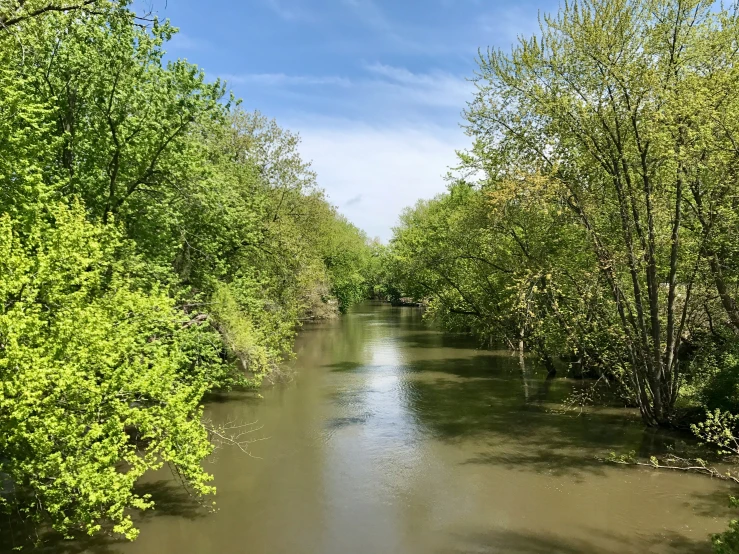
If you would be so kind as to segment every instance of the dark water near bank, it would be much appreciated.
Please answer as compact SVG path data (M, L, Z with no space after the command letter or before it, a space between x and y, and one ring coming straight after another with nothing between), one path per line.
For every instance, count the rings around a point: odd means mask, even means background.
M709 551L707 536L726 527L726 487L705 477L603 464L595 459L612 451L636 451L644 456L673 439L644 431L634 413L620 409L604 409L582 414L562 411L561 404L575 385L568 379L545 380L545 374L532 368L523 376L516 359L507 352L480 351L468 339L441 334L424 326L419 310L365 304L340 320L307 326L299 335L293 381L263 391L263 399L239 393L211 404L207 411L216 422L257 422L250 457L233 448L220 449L208 468L216 477L218 511L211 514L195 505L173 485L166 471L152 478L147 486L161 499L157 511L140 518L141 537L134 543L99 546L94 550L135 554L266 553L529 553L696 553Z

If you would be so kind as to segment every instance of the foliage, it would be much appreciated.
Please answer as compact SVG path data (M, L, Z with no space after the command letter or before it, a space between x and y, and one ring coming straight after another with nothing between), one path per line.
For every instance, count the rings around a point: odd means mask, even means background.
M431 315L446 325L534 351L552 368L559 357L579 371L617 379L648 425L672 425L675 404L686 376L686 353L698 351L703 337L727 333L737 341L736 201L738 106L735 93L739 75L735 39L739 26L738 13L702 0L588 0L564 5L556 15L542 17L540 34L520 41L511 51L489 50L480 54L476 96L465 112L473 147L460 155L460 181L452 184L447 195L417 206L405 214L390 246L402 292L430 298Z
M603 373L618 364L618 336L607 318L597 319L608 305L603 300L604 283L599 279L595 261L588 251L585 236L552 195L547 184L539 180L514 180L496 181L474 186L461 182L451 187L449 193L418 205L404 214L390 247L395 266L395 283L404 291L418 298L431 298L428 315L449 328L471 331L487 343L498 342L520 349L526 341L553 370L557 358L565 359L574 371Z
M56 530L66 533L76 528L92 534L104 519L114 523L114 531L132 538L136 535L126 508L147 509L152 503L133 492L132 485L145 471L171 463L198 493L210 492L209 477L200 467L200 460L211 451L201 420L200 397L213 386L210 369L220 367L217 337L208 325L187 325L190 317L178 310L165 292L136 278L141 261L133 255L131 243L124 240L113 226L104 227L86 222L82 207L51 204L27 232L21 232L6 214L0 220L0 347L0 376L3 386L0 392L0 471L10 476L19 492L15 499L2 498L3 503L39 521L48 519Z
M12 31L14 27L34 18L40 17L53 12L88 12L105 7L107 3L101 0L29 0L22 1L8 0L0 0L0 32Z
M339 216L335 216L327 219L328 227L320 232L324 241L320 248L328 276L332 284L332 293L337 298L340 311L345 312L352 305L368 297L369 275L372 254L368 246L368 240L366 236L344 218Z
M710 409L718 409L735 413L739 413L739 341L728 332L721 335L703 339L700 343L700 349L691 363L688 376L690 383L685 389L685 393L692 395L699 404Z
M739 520L732 520L729 525L729 529L722 533L713 535L712 539L713 547L713 552L716 554L736 554L739 550ZM731 497L731 507L739 507L739 501L737 498Z
M129 2L0 2L0 400L0 477L9 477L15 493L1 498L2 506L68 535L78 530L93 534L111 522L113 532L135 538L129 512L152 507L151 499L137 495L133 486L142 474L168 463L196 495L215 492L200 464L213 448L202 420L202 398L209 390L256 385L289 355L299 320L340 306L343 311L366 296L368 261L372 253L365 236L336 212L317 185L315 174L299 154L299 137L258 113L243 113L220 81L210 82L201 69L181 59L165 63L166 42L178 31L167 22L133 13Z
M706 420L697 424L691 426L694 433L705 442L720 448L719 452L723 454L728 454L739 455L739 415L736 415L716 409L706 413Z

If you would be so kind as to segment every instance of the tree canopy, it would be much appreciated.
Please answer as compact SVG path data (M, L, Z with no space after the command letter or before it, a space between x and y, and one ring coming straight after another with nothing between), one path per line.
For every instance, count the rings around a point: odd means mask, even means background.
M0 506L67 535L81 530L92 535L110 523L113 531L134 539L131 510L152 508L152 499L134 492L138 477L167 463L196 495L215 491L200 463L213 449L202 415L204 394L217 389L256 386L288 356L300 320L330 315L365 297L371 249L366 236L337 213L317 184L315 173L299 155L299 137L259 113L243 112L220 81L210 81L201 69L183 60L164 62L166 43L177 31L169 22L135 14L128 2L0 2L0 476L12 483L12 492L0 494Z

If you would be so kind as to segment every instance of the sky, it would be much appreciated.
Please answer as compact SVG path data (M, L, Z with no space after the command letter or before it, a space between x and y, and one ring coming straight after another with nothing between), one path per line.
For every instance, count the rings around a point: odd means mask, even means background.
M538 31L538 14L557 10L556 0L487 1L483 0L247 0L144 0L146 6L181 29L166 48L169 56L187 59L203 68L210 78L222 77L247 111L256 109L302 137L300 152L304 159L311 160L320 185L342 214L372 237L387 241L402 209L422 198L430 198L446 190L445 174L456 165L456 151L469 147L470 139L464 134L462 112L474 93L473 78L479 49L491 47L511 48L519 35L528 36Z

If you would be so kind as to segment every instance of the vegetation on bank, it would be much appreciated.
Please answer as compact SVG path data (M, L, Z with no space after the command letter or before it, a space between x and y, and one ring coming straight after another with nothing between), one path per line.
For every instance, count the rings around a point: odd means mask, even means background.
M210 82L199 68L183 60L164 62L167 42L177 30L167 22L134 13L128 1L4 1L0 1L0 484L0 506L15 515L66 534L82 531L93 535L106 527L131 539L137 534L130 517L131 510L152 508L151 498L137 494L133 484L147 471L169 464L195 494L214 492L201 462L214 448L202 419L202 398L208 391L255 385L289 354L298 321L332 314L365 297L373 250L366 236L336 212L317 185L315 175L298 153L298 137L259 114L243 112L221 82Z
M739 411L739 96L739 12L707 0L586 0L563 5L558 15L542 17L540 34L520 41L511 51L491 50L480 52L476 95L465 111L466 129L474 145L463 153L448 192L405 211L385 258L386 280L405 294L430 301L428 315L448 329L469 331L485 341L503 341L512 347L531 350L553 371L564 368L579 375L599 376L618 384L628 402L639 408L646 425L673 426L680 405L700 405L711 412L706 422L693 427L699 438L738 455L739 420L730 414ZM737 522L728 533L715 539L718 552L737 552Z

